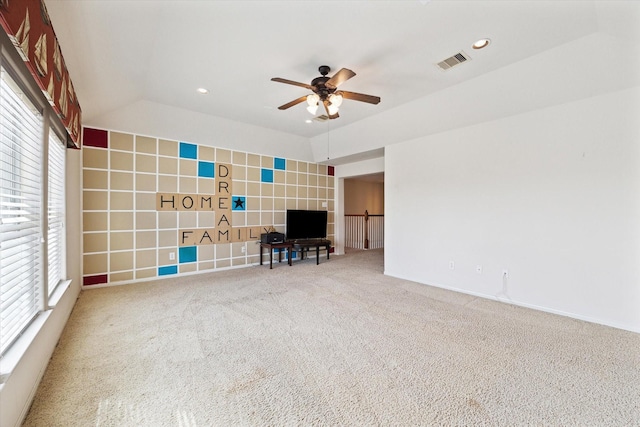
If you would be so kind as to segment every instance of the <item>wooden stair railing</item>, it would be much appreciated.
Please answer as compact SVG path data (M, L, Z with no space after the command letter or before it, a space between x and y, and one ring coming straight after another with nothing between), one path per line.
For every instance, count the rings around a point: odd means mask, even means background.
M364 214L345 214L345 246L348 247L362 249L376 249L384 247L384 215L380 214L369 214L367 209Z

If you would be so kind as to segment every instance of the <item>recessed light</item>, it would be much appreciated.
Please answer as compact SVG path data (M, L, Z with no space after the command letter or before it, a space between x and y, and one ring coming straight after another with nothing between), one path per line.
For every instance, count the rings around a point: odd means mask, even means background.
M198 88L197 91L198 93L203 94L207 94L209 91L205 88Z
M481 49L489 45L490 43L490 39L486 38L476 41L473 45L472 44L473 49Z
M307 119L306 118L305 123L309 124L312 123L312 120L310 119Z

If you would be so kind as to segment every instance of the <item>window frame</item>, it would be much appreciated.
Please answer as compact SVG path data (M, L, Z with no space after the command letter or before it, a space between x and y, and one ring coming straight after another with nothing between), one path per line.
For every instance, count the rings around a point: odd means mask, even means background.
M47 223L45 239L47 243L45 247L47 255L47 280L46 284L47 306L51 306L50 299L59 285L67 280L66 262L66 148L63 140L53 128L49 125L49 135L47 149L47 201L46 207L47 213ZM55 167L51 167L53 161L61 161L62 164ZM55 250L51 251L53 238L55 237ZM52 260L57 264L52 266ZM61 145L62 151L58 151ZM52 275L58 276L52 279Z
M65 151L69 145L66 129L40 89L8 37L3 33L0 38L0 66L13 81L21 93L41 114L40 127L40 140L39 145L41 149L40 168L40 235L41 243L39 248L40 272L37 282L33 284L33 289L38 293L37 312L26 322L22 323L20 332L0 346L0 359L2 363L0 374L0 387L12 370L11 366L16 364L26 349L70 282L67 278L66 265L66 209L62 213L62 229L59 235L60 266L61 278L50 286L48 282L49 268L48 246L49 206L49 145L54 133L60 140ZM63 181L57 188L63 190L63 200L62 204L66 208L66 199L65 195L67 175L66 161L62 171ZM66 150L63 155L66 159Z

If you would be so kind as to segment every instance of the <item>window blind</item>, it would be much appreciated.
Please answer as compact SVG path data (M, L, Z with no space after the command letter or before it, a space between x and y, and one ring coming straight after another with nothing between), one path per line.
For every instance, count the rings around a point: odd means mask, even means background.
M0 355L14 342L37 315L40 309L39 293L42 286L42 261L41 257L42 239L41 224L42 166L42 116L3 67L0 70L0 251Z
M65 278L66 274L65 261L65 238L64 234L65 210L65 148L62 141L51 127L49 130L48 161L48 234L47 238L48 260L48 297L52 294L61 280Z

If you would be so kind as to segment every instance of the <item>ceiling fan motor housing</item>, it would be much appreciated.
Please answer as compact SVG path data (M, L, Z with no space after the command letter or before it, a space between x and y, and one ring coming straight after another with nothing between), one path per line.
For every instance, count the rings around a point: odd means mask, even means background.
M329 66L325 65L321 65L318 70L322 76L315 78L311 81L311 85L315 93L319 95L322 101L326 100L329 95L333 93L336 89L326 87L325 83L330 80L330 77L327 77L327 75L331 70Z
M325 86L325 84L329 79L329 77L323 77L318 77L312 80L311 85L315 93L319 95L322 100L326 99L326 97L335 91L335 89L331 89Z

